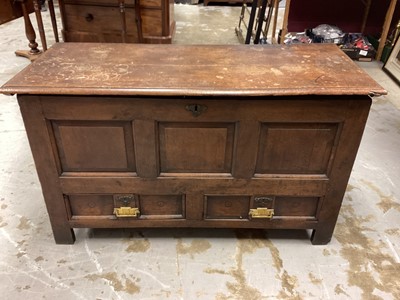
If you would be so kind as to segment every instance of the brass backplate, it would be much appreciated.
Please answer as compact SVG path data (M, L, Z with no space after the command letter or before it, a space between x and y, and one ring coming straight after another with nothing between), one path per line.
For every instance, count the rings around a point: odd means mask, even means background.
M140 213L139 209L138 208L126 207L121 207L117 208L114 208L114 213L116 216L117 217L139 217Z
M194 104L190 104L185 107L187 111L188 111L192 112L193 116L197 117L198 116L207 110L207 106L206 105Z
M251 208L249 212L249 216L252 220L252 218L263 218L270 219L273 217L274 213L274 209L272 209L260 207L261 208L252 209Z

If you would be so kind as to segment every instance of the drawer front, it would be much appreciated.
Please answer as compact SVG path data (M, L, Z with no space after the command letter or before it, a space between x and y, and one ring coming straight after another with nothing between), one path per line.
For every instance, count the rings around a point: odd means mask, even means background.
M65 21L66 27L63 29L68 33L89 33L95 36L99 36L97 41L106 41L102 35L106 36L109 34L117 35L121 36L122 26L120 11L118 7L109 7L82 5L65 5ZM162 30L162 21L161 10L154 9L144 10L142 12L142 27L144 35L148 35L161 36ZM137 38L137 26L135 20L135 10L129 7L126 11L126 22L127 34L128 36Z
M177 195L125 194L76 194L66 196L66 206L71 220L100 219L130 220L133 222L141 220L186 219L186 201L185 196L181 194ZM263 219L267 219L273 222L276 219L280 220L289 219L299 219L316 220L321 198L315 197L299 197L235 195L204 195L204 221L214 221L219 220L223 222L227 220L257 221ZM270 209L274 215L265 217L250 216L250 210L256 210L261 208ZM118 213L116 210L123 208ZM131 215L128 213L131 208ZM187 203L190 207L192 203ZM136 209L138 212L136 216Z
M129 194L78 194L74 195L68 195L65 197L67 210L68 210L70 219L77 220L102 218L113 219L130 219L134 220L139 219L181 219L185 218L185 199L184 195L153 195L149 194L145 195ZM134 213L130 214L129 209L134 210L138 209L138 214Z
M223 196L219 195L209 195L205 197L205 219L247 219L249 211L250 205L250 196L226 195Z
M89 5L108 6L114 6L119 7L119 1L117 0L67 0L63 1L65 4L82 5ZM140 0L140 5L143 7L161 7L161 0ZM135 0L125 0L125 7L134 6L135 4Z
M206 195L204 202L204 220L223 220L234 219L246 221L250 219L254 221L265 219L270 219L272 222L275 218L281 220L288 219L299 219L316 220L320 203L320 197L267 196L263 196L257 195L253 196L247 195ZM260 216L250 217L250 210L256 210L261 208L270 210L273 215L271 216Z

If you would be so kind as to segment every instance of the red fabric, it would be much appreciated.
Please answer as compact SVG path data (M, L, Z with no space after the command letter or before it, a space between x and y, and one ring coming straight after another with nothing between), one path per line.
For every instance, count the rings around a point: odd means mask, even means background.
M316 27L321 24L326 24L338 26L345 32L360 32L365 9L362 0L337 0L333 1L321 0L291 0L288 23L288 32L299 32ZM378 35L381 33L387 10L391 0L372 0L369 15L365 29L364 34L369 34ZM400 3L397 4L392 23L391 29L395 27L400 18Z

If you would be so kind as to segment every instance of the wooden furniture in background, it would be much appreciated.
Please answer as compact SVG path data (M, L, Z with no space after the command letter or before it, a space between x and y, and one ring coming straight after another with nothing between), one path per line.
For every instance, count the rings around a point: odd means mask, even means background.
M280 0L263 0L261 1L253 1L251 8L251 10L248 8L247 3L243 3L238 25L235 29L235 32L238 37L240 43L245 44L250 44L252 40L255 45L261 43L266 44L271 23L272 21L271 43L276 43L275 35L277 23L279 4Z
M139 42L150 43L170 43L175 30L174 11L174 0L59 0L59 3L63 27L62 34L65 42L120 42L135 43Z
M29 42L28 46L29 46L30 50L19 50L15 51L15 54L19 56L25 57L33 61L37 58L38 58L40 53L42 52L38 49L38 45L36 41L36 34L30 19L28 7L32 4L34 8L35 11L36 9L34 3L27 0L16 0L13 5L20 5L24 19L25 31L26 36ZM39 22L38 25L40 26Z
M21 17L23 16L22 8L20 5L16 5L14 0L0 0L0 25L8 22ZM34 11L32 2L28 2L27 5L28 5L27 10L28 13L32 13Z
M43 51L47 51L47 45L41 12L41 8L37 0L0 0L0 24L2 24L20 17L24 17L25 33L29 43L28 45L31 50L17 50L15 53L20 56L26 57L32 61L39 57L42 52L38 48L38 44L36 41L36 34L30 19L29 13L34 12L37 20L40 37L42 45ZM55 14L53 0L47 0L56 42L59 41Z
M376 60L380 60L383 52L384 47L385 47L392 20L396 7L397 0L391 0L391 1L386 14L385 21L383 25L381 37L379 43L377 52L376 56Z
M28 50L17 50L15 54L29 58L33 61L42 52L38 49L38 45L36 41L36 35L30 19L29 14L34 11L34 4L32 1L24 0L0 0L0 24L8 22L21 17L24 17L25 33L29 43L28 45L30 49Z
M206 6L210 3L225 3L231 4L246 3L250 3L254 2L251 0L204 0L204 6Z
M17 94L55 237L57 243L69 244L75 241L73 228L176 227L313 229L312 244L327 244L331 238L371 104L370 96L387 93L334 45L320 44L283 46L169 45L59 43L50 48L41 58L13 78L0 89L2 93Z

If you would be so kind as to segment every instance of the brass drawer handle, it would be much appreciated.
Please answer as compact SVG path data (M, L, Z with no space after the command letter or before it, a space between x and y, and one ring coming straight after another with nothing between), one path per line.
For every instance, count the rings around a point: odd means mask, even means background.
M89 14L86 14L85 18L87 22L89 22L93 21L94 17L92 14L88 13Z
M138 208L126 207L121 207L117 208L114 208L114 213L118 218L123 217L139 217L140 213L139 209Z
M249 214L250 219L257 218L272 219L274 214L274 209L264 208L260 207L262 208L250 209Z

